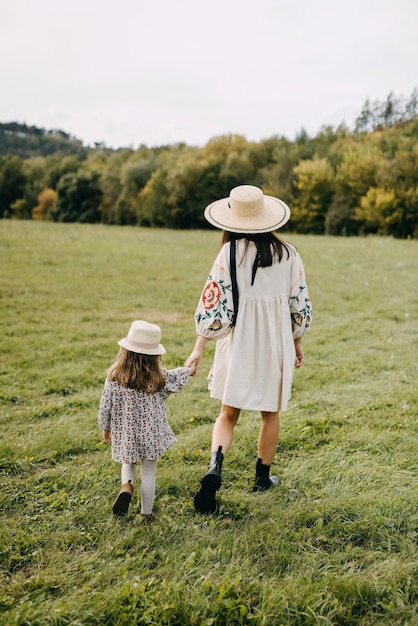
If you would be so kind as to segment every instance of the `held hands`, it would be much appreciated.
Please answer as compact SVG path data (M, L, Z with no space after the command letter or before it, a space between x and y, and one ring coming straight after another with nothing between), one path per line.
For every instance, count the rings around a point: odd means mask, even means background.
M191 376L194 376L196 374L197 366L196 362L195 362L190 365L186 365L187 368L188 366L189 371Z
M203 350L208 340L205 338L199 335L196 340L194 348L192 352L185 362L185 366L190 368L192 377L194 376L202 356Z
M187 359L185 363L185 366L189 368L190 370L191 375L194 376L197 370L200 361L201 355L198 351L194 350L193 351Z

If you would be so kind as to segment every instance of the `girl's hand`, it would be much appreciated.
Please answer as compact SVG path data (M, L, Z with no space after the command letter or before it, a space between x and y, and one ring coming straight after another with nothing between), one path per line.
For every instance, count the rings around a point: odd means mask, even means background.
M110 444L111 442L111 435L109 430L103 430L103 439L106 443Z
M191 376L194 376L196 374L197 366L196 362L192 363L194 364L188 366L189 371Z

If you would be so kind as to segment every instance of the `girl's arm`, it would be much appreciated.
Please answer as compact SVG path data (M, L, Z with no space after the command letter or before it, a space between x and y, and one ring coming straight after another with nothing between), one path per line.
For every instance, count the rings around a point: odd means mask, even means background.
M111 442L110 432L111 424L112 395L110 382L106 379L100 403L98 417L98 424L99 428L103 431L102 437L107 443Z

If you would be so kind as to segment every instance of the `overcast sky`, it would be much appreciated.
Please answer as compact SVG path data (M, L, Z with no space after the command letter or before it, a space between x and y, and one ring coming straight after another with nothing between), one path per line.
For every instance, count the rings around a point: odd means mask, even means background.
M191 145L204 145L212 137L227 133L238 133L255 142L276 135L284 135L290 139L303 127L312 135L324 124L336 126L345 121L351 127L366 99L383 101L392 90L396 96L408 97L418 85L418 0L171 0L0 0L0 122L16 121L51 129L63 129L88 144L104 141L108 147L170 144L182 141Z

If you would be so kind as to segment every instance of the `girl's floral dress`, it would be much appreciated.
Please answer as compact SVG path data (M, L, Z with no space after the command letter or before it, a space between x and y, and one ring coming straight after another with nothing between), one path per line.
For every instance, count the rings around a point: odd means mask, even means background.
M154 393L148 393L128 388L120 385L114 381L106 380L100 404L98 419L99 428L111 431L112 460L122 463L135 463L142 459L155 460L162 456L170 446L176 442L176 438L167 420L166 400L170 394L180 391L188 382L190 375L188 368L182 367L171 370L162 369L166 382L163 389Z
M214 362L208 378L211 396L220 400L226 405L242 409L262 411L286 410L291 393L295 361L294 338L302 337L309 328L312 316L311 303L306 283L304 268L297 250L289 243L289 259L285 249L281 262L275 261L271 267L258 268L252 285L252 269L256 254L255 244L251 242L244 257L245 242L241 238L237 243L237 278L239 297L239 308L236 326L230 330L233 313L230 272L229 243L224 245L214 263L198 304L195 315L197 334L217 339Z

